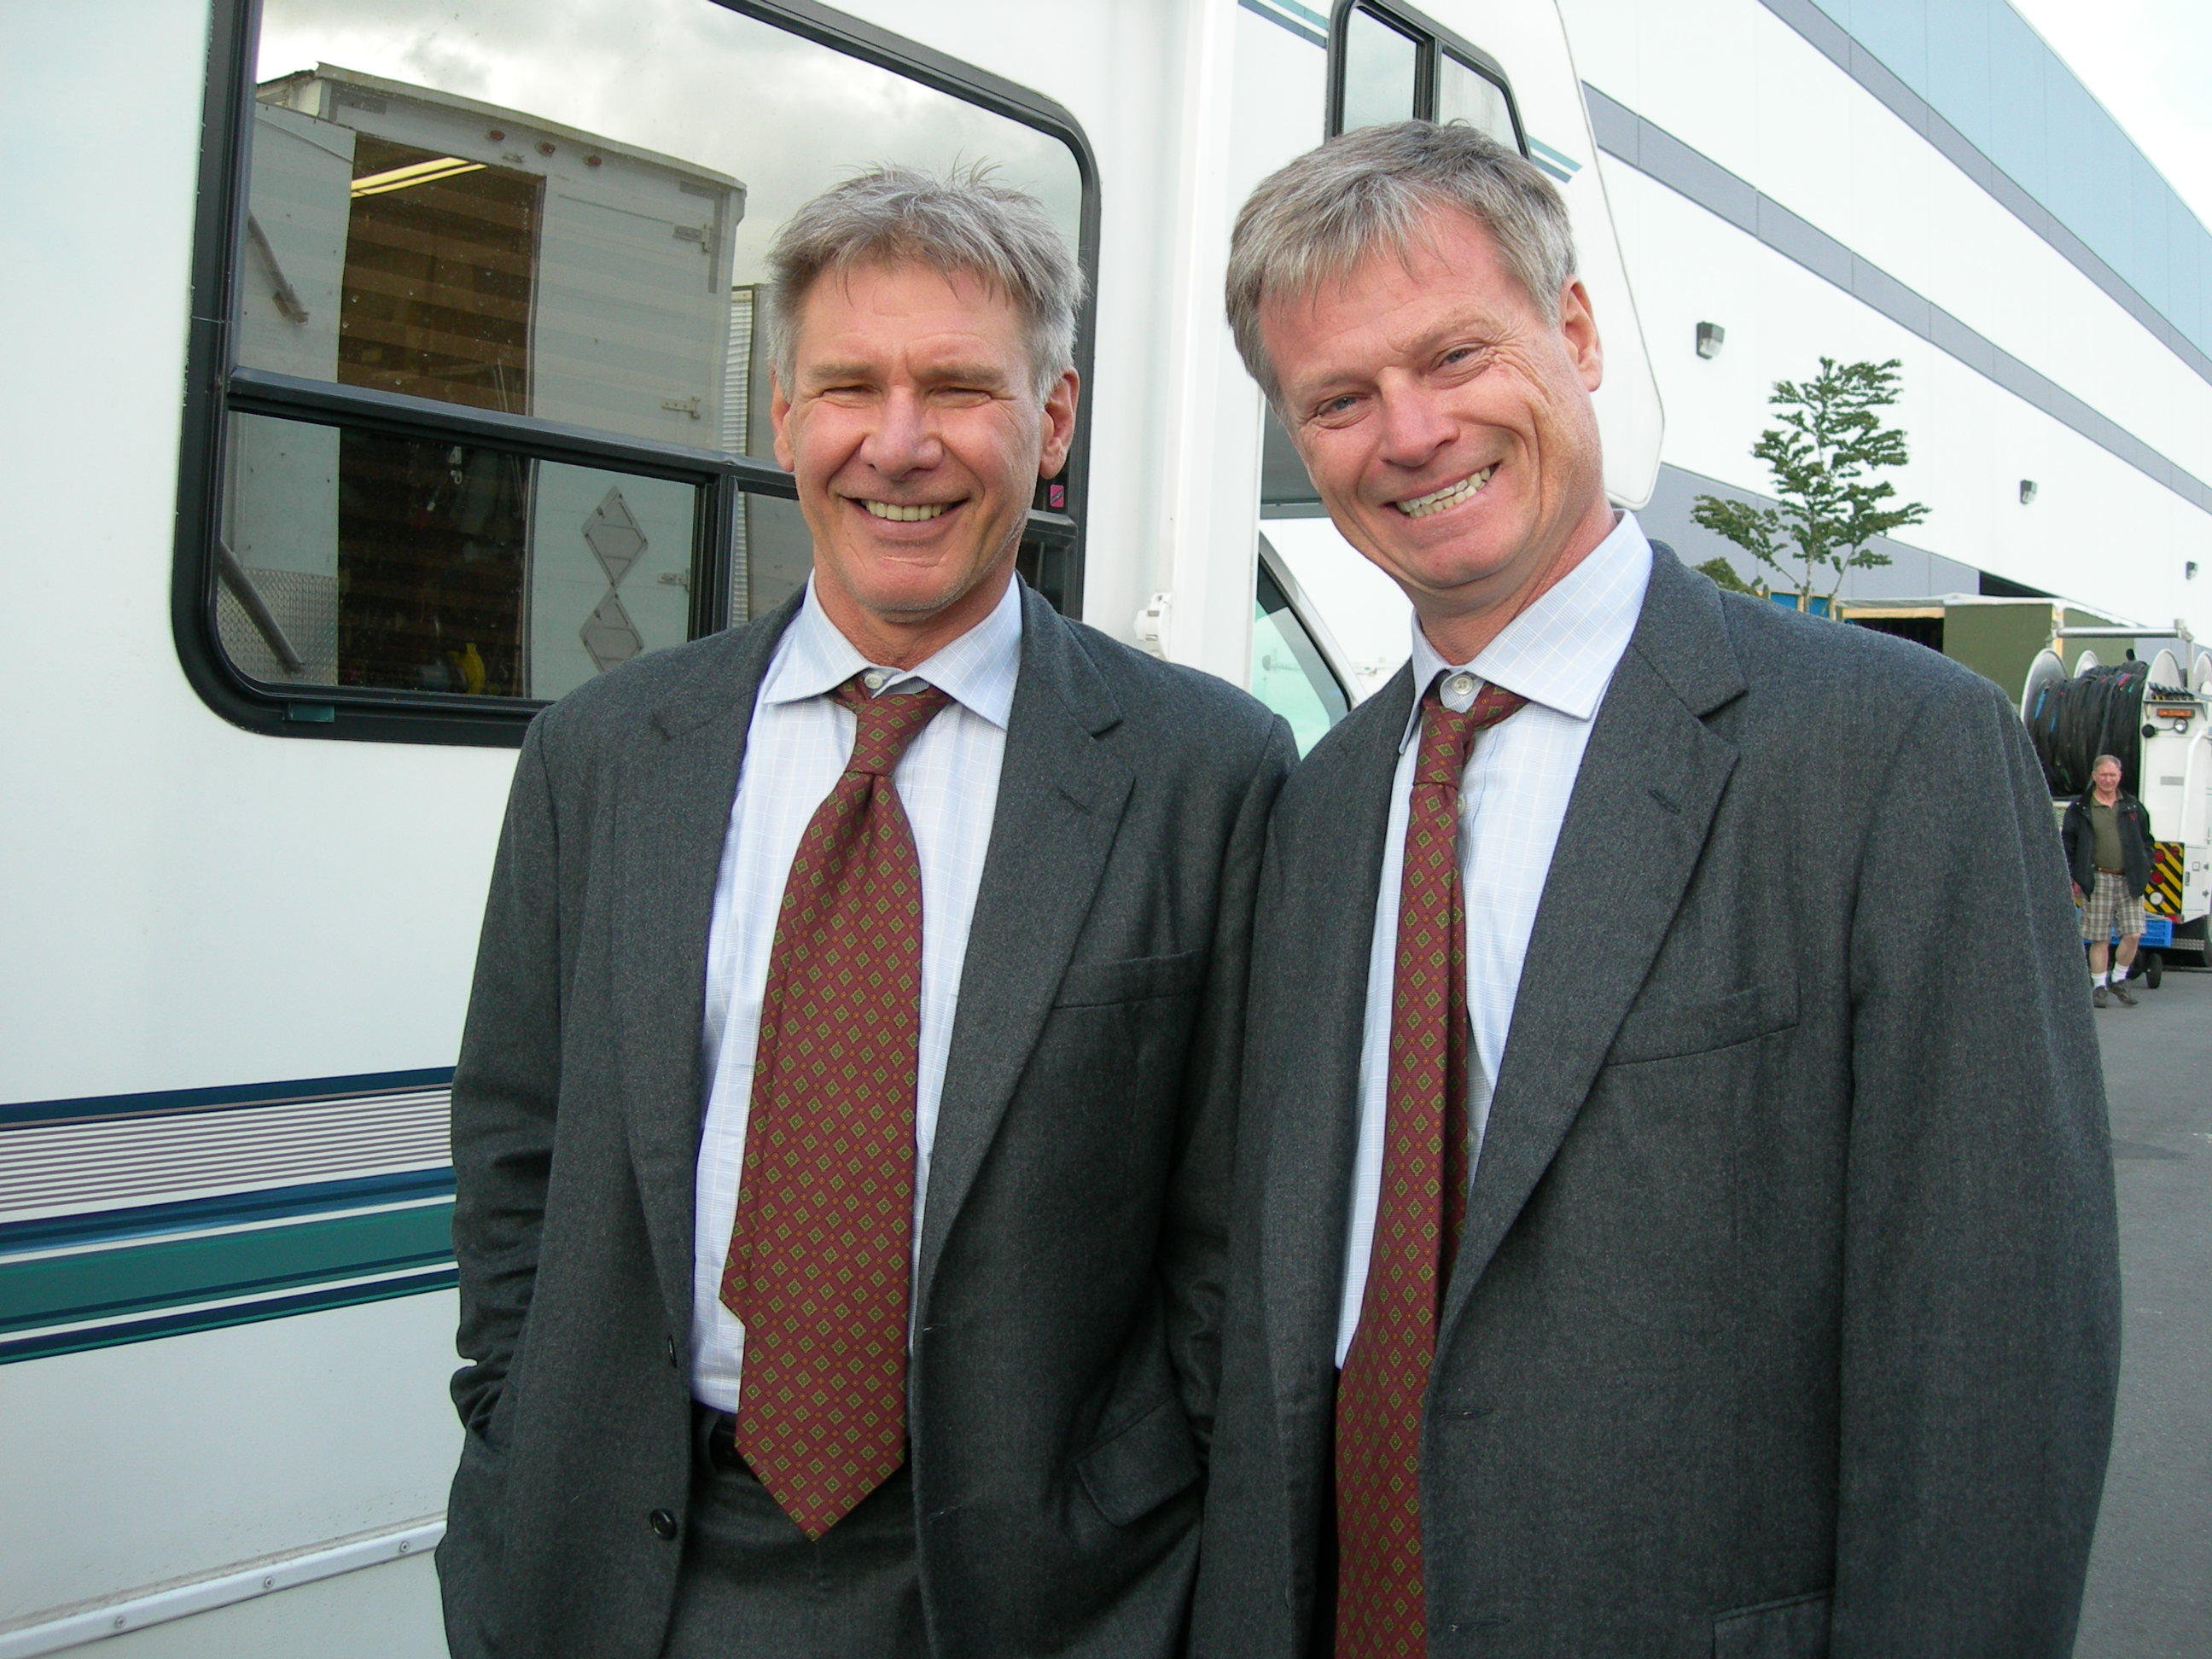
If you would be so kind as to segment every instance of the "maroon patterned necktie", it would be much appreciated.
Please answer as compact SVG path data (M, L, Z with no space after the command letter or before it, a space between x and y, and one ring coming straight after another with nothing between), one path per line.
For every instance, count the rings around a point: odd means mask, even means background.
M1340 1659L1421 1658L1426 1652L1419 1492L1422 1404L1435 1346L1438 1312L1463 1218L1468 1176L1468 1057L1464 899L1456 848L1462 775L1476 733L1510 715L1526 699L1488 685L1464 714L1446 708L1433 685L1424 698L1406 833L1395 968L1383 1161L1370 1265L1357 1329L1340 1380L1335 1436L1339 1566L1334 1654Z
M804 831L781 901L764 989L739 1194L720 1297L745 1328L734 1445L781 1507L810 1539L819 1539L903 1462L922 936L922 896L918 853L891 775L906 747L950 699L936 689L871 697L851 680L831 694L854 714L858 728L850 761Z

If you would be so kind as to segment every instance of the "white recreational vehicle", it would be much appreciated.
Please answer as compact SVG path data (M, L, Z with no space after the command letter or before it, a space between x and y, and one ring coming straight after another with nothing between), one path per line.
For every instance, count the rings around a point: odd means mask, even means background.
M1898 549L1899 592L2054 592L2117 618L2188 615L2212 520L2212 286L2173 285L2013 162L1920 57L1878 39L1915 1L1854 27L1846 0L83 0L11 9L1 285L9 617L0 778L0 1659L106 1642L117 1658L438 1653L429 1563L459 1432L444 1397L454 1318L445 1114L477 920L515 744L533 708L635 655L744 620L793 591L806 555L790 483L769 456L752 307L768 241L797 203L866 164L989 162L1057 215L1089 276L1079 440L1066 474L1038 491L1020 566L1051 602L1124 639L1254 687L1310 742L1403 659L1405 607L1335 534L1231 350L1218 306L1231 218L1252 183L1334 128L1415 115L1480 124L1559 181L1607 349L1600 406L1612 495L1696 560L1690 495L1759 489L1744 459L1769 383L1826 355L1904 358L1926 544ZM2185 262L2203 228L2160 219L2155 259Z

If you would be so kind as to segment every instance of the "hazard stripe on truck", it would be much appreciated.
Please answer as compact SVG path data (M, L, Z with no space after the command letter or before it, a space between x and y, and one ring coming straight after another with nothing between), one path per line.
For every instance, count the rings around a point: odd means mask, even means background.
M2152 872L2145 896L2145 907L2149 912L2179 921L2182 914L2185 874L2183 844L2172 842L2154 842Z

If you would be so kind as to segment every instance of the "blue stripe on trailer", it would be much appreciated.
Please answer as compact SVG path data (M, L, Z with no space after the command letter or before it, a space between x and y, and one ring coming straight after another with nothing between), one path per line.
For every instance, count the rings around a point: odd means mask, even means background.
M109 1118L183 1113L448 1086L454 1071L449 1066L326 1078L0 1104L0 1127Z
M323 1182L112 1210L0 1224L0 1256L161 1234L204 1231L242 1224L451 1196L455 1188L452 1169L444 1167Z

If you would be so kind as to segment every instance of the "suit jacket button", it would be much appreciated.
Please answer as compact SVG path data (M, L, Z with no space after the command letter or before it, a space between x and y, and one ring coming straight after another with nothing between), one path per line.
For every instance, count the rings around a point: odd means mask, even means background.
M679 1528L677 1518L670 1510L656 1508L651 1511L647 1518L653 1531L664 1540L672 1540L677 1537Z

